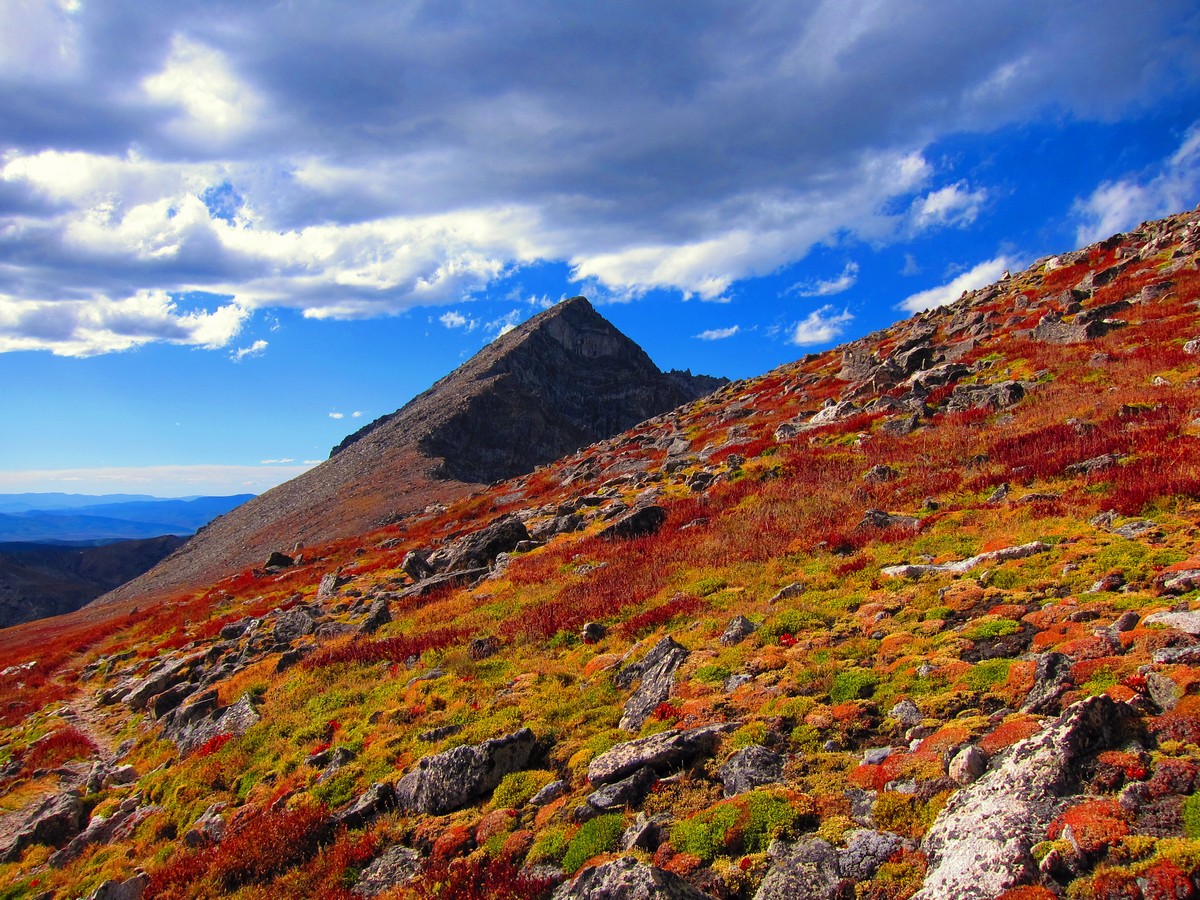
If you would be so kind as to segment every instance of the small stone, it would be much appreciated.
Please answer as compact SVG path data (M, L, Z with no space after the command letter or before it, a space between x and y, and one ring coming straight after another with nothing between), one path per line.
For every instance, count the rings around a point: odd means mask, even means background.
M581 638L585 644L594 644L604 639L607 635L607 629L602 623L596 622L588 622L583 625L581 632Z
M1132 610L1127 610L1115 621L1112 627L1114 631L1121 633L1128 632L1136 628L1140 619L1138 613Z
M530 804L538 807L547 805L567 793L569 786L568 782L564 780L557 780L548 784L537 792L529 801Z
M744 616L738 615L732 619L719 640L721 646L733 646L744 640L756 631L760 627Z
M974 745L970 745L957 753L950 762L948 769L948 776L960 785L968 785L977 780L986 770L988 760L986 752Z
M885 747L871 748L864 751L862 759L863 764L870 765L878 765L888 758L893 752L893 748L889 746Z
M905 726L910 727L919 725L923 717L920 708L910 699L903 699L894 705L889 713L890 717L898 721Z

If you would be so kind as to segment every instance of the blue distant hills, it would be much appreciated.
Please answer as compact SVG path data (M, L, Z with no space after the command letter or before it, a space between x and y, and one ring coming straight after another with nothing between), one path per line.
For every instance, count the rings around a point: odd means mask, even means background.
M203 496L167 499L135 494L91 495L56 493L25 493L21 494L0 494L0 542L20 542L90 544L119 540L141 539L166 535L189 536L211 520L239 506L255 495L247 494L218 497Z

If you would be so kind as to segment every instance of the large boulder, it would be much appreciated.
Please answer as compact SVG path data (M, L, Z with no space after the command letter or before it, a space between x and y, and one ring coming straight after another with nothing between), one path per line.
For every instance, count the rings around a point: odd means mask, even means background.
M688 656L688 650L668 636L659 641L641 662L622 669L614 679L619 687L627 687L637 679L641 679L638 688L626 703L619 727L627 731L637 731L658 706L669 698L674 687L676 672Z
M592 760L587 773L588 781L595 786L620 781L644 767L649 767L661 776L690 763L700 757L713 755L721 735L737 727L735 723L723 723L686 730L673 729L619 744Z
M701 891L674 874L662 869L644 864L633 857L625 856L598 866L586 868L572 881L561 886L554 892L552 900L712 900L711 896Z
M837 900L845 895L843 890L847 884L869 881L894 852L903 847L912 845L895 833L861 829L850 833L846 848L839 850L821 838L808 838L792 844L781 841L774 842L768 850L773 864L754 896L754 900Z
M24 850L31 845L40 844L61 847L78 834L83 823L84 810L81 798L77 792L66 792L46 797L29 808L18 827L13 829L10 836L4 845L0 845L0 862L14 862L20 859Z
M731 797L764 785L782 782L784 760L781 755L759 744L753 744L734 753L719 770L718 774L722 783L724 796Z
M499 520L476 532L458 539L441 556L438 566L443 572L455 572L488 567L499 554L513 551L520 542L529 540L530 536L524 524L516 518L510 517Z
M943 900L950 897L966 900L988 900L1018 885L1032 882L1038 876L1038 865L1031 852L1033 845L1045 837L1047 827L1065 806L1064 799L1076 789L1074 782L1086 757L1119 744L1123 724L1131 714L1129 708L1102 694L1082 700L1068 708L1051 726L1013 746L998 764L972 785L953 794L922 842L930 864L923 888L913 900Z
M667 511L663 507L651 504L637 507L600 531L597 536L605 540L627 540L652 534L658 531L667 519Z
M402 809L438 815L462 808L482 798L496 787L507 774L522 770L530 758L536 739L531 729L523 728L517 732L476 745L464 745L420 760L416 769L405 775L396 785L396 801Z

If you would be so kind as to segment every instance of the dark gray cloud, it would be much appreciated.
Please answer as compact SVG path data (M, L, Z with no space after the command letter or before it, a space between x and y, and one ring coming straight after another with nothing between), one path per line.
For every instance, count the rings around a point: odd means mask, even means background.
M986 186L943 182L922 151L943 136L1053 118L1114 119L1200 86L1200 11L1188 0L1130 6L1118 0L905 3L900 0L661 4L469 3L72 3L65 0L28 0L0 18L1 215L12 221L0 243L9 266L0 283L10 305L202 288L232 294L238 306L294 305L318 315L360 315L453 301L517 264L568 260L580 277L619 292L662 286L716 298L733 282L801 258L814 243L845 233L873 239L966 221L982 201ZM949 188L975 205L947 207Z

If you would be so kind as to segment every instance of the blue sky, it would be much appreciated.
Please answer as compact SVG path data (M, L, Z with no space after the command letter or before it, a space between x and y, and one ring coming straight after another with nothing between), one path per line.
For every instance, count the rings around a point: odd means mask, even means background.
M869 332L1034 261L1200 202L1200 11L1193 2L816 0L746 4L560 3L95 3L88 0L12 0L0 9L0 491L146 492L167 496L263 490L323 458L345 434L400 406L510 326L564 297L584 294L662 366L741 378Z

